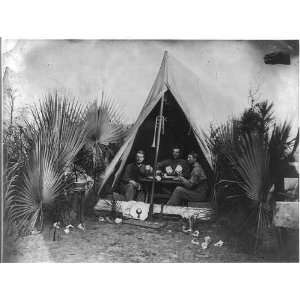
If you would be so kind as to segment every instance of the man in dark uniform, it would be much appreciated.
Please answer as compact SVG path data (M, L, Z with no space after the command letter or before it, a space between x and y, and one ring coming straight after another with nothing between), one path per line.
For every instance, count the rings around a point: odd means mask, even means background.
M136 154L134 163L131 163L126 166L125 171L121 180L121 192L125 197L126 201L135 200L139 192L141 192L142 188L140 182L139 184L139 179L146 176L146 168L144 162L145 158L145 154L143 150L138 150Z
M183 176L184 178L188 178L189 174L189 166L186 160L182 159L181 156L181 151L180 147L175 146L177 147L173 147L172 152L172 157L171 159L167 159L158 163L157 167L160 171L164 172L168 175L177 176Z
M190 178L188 180L182 176L178 176L178 181L180 181L182 185L177 187L172 194L167 204L168 205L180 206L187 201L193 201L204 202L207 200L208 188L208 184L207 177L204 172L198 160L199 160L198 153L193 152L188 155L188 163L193 167Z

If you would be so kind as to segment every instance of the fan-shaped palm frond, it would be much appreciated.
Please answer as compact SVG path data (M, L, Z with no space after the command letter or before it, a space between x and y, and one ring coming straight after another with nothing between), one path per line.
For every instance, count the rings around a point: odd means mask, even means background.
M254 134L243 136L240 145L240 153L234 156L230 156L235 168L242 180L240 184L241 187L245 192L248 198L257 203L260 202L266 202L267 196L271 187L270 173L269 166L269 155L268 150L264 144L259 136Z
M270 226L271 222L271 207L269 201L269 194L272 184L270 173L270 162L268 148L263 141L263 137L256 134L242 136L239 152L229 156L240 179L237 183L241 187L244 192L246 197L251 200L256 213L251 212L250 215L254 215L256 218L256 237L255 250L263 228Z
M35 121L33 125L35 134L44 135L45 142L48 142L50 147L55 147L53 155L56 155L57 163L59 165L64 165L66 161L71 161L74 156L82 147L85 141L86 135L83 118L82 107L74 101L70 101L66 98L62 98L55 94L54 96L49 95L46 100L33 110L33 116Z
M87 137L86 142L87 150L91 149L93 168L93 178L96 183L96 179L98 171L96 171L105 169L107 155L110 155L109 148L111 144L119 144L125 136L126 131L123 124L123 115L119 112L111 98L105 97L103 92L102 99L99 106L95 100L87 109L85 115L85 126ZM96 184L94 184L94 191L96 191Z
M228 180L224 180L225 178L228 179L228 170L230 163L230 161L227 156L228 154L233 152L235 147L235 137L236 125L235 120L231 120L215 128L211 126L210 136L204 134L206 145L210 153L211 162L212 170L212 175L210 179L211 187L211 201L217 210L217 193L218 187L224 183L229 184Z
M123 127L121 121L122 117L121 116L113 104L114 103L107 100L102 100L99 106L98 106L96 101L94 102L88 107L85 118L86 121L85 124L87 131L87 142L93 146L97 144L107 145L110 143L117 143L123 138L124 134Z
M71 162L77 153L84 145L86 136L82 120L81 108L74 102L68 103L68 99L63 99L56 94L55 96L48 96L45 102L33 110L34 122L30 125L29 129L32 139L32 147L27 161L15 180L14 187L8 200L8 214L10 221L16 224L19 232L25 233L31 230L36 224L39 218L42 218L42 208L44 204L50 204L62 197L69 184L64 179L64 173L65 169Z
M237 121L233 119L212 130L210 137L206 137L206 142L211 154L213 170L214 175L216 184L221 179L232 179L231 170L231 162L229 158L229 155L234 153L237 149L238 139L238 126Z

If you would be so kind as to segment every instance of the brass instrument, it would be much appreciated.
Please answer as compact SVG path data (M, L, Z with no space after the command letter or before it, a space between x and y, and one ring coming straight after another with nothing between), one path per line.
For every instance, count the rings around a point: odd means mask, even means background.
M162 118L161 121L161 127L162 125L161 130L163 136L165 132L165 126L166 118L163 116L157 116L155 120L154 132L153 141L151 147L154 148L156 147L157 130L160 122L160 118Z

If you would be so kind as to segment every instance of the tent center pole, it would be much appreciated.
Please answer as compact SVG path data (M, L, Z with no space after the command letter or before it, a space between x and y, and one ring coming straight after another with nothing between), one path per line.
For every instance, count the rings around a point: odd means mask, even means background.
M153 177L151 189L150 200L149 215L149 219L151 220L153 216L153 205L155 186L155 180L157 168L158 157L160 144L160 140L162 125L163 119L162 121L164 102L164 93L163 93L160 104L159 123L158 125L157 140L155 152L155 157L153 171Z

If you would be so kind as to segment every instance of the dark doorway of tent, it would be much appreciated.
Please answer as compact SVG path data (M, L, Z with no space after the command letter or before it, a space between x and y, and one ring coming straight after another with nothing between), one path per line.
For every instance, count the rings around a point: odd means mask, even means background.
M159 151L158 161L171 157L171 151L174 146L180 146L182 150L182 157L186 158L187 154L192 151L196 151L200 156L200 162L206 173L210 172L209 166L203 154L195 137L192 127L184 113L170 90L167 90L164 95L164 104L163 108L164 124L162 128ZM140 127L135 138L133 146L128 157L127 163L134 161L134 156L137 150L144 150L146 154L146 162L153 166L155 154L154 136L155 130L155 124L157 116L159 116L160 105L160 101L159 101Z

